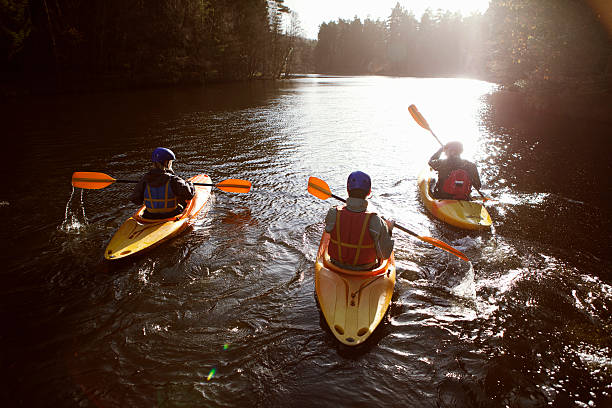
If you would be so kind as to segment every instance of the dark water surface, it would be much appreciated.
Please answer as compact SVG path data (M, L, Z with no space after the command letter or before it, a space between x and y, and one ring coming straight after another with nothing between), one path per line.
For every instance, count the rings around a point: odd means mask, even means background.
M104 407L299 407L303 406L476 407L611 407L612 401L612 302L609 141L612 126L533 114L495 101L495 84L462 79L312 78L284 82L223 85L202 89L177 89L40 98L4 104L2 126L9 151L7 185L0 194L0 213L4 220L0 304L3 381L0 396L3 406ZM345 177L356 168L371 174L374 184L370 207L417 232L446 241L471 257L471 265L398 231L394 232L398 277L390 313L365 347L355 350L341 348L325 327L314 300L314 258L330 201L324 202L306 193L309 175L326 180L335 194L345 196ZM252 180L254 188L247 196L216 191L207 214L199 218L193 230L143 255L117 264L103 261L103 249L115 231L137 208L127 202L131 186L119 184L101 190L73 191L69 181L73 171L102 171L117 178L138 179L148 167L151 150L159 145L172 148L178 156L175 169L183 178L206 171L214 181L235 177ZM495 228L485 232L460 232L427 215L419 199L415 178L438 144L411 120L406 107L414 102L442 140L462 139L466 156L478 162L485 192L499 200L489 206Z

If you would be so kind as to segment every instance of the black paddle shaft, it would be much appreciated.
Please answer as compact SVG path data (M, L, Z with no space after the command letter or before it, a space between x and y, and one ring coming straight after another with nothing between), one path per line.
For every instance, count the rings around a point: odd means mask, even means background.
M138 181L132 180L124 180L118 179L114 181L117 183L134 183L132 184L138 183ZM216 186L215 184L207 183L193 183L193 185L198 186Z

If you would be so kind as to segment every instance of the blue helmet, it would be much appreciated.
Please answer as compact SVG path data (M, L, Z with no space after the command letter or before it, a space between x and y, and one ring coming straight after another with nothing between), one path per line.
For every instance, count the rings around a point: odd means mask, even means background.
M169 149L160 147L157 147L153 152L152 157L152 161L162 163L166 161L172 160L176 160L175 154Z
M371 190L371 181L370 177L366 173L359 171L353 171L349 176L347 180L347 191L351 192L350 191L354 189L360 189L365 191L369 193Z

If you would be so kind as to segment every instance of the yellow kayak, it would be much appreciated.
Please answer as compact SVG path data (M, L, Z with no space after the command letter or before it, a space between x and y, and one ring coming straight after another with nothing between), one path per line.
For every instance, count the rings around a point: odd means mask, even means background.
M421 198L425 206L434 216L443 221L458 228L474 230L489 228L492 223L491 217L483 204L477 201L471 201L444 199L437 199L432 197L430 191L430 180L435 177L435 171L429 166L428 166L418 175L418 184Z
M327 250L330 239L330 234L324 231L315 263L315 288L318 301L324 317L331 331L338 340L344 344L351 346L355 346L364 342L374 331L383 318L390 304L395 285L396 273L394 258L392 253L389 259L384 260L378 268L368 271L356 271L343 269L331 263Z
M154 247L167 240L177 235L191 225L194 219L207 202L211 194L212 186L195 186L196 193L193 199L189 201L183 213L170 218L157 220L146 219L142 217L146 206L143 206L131 217L123 223L111 239L106 248L104 255L106 259L111 260L120 259ZM211 183L211 179L206 174L201 174L188 179L196 183Z

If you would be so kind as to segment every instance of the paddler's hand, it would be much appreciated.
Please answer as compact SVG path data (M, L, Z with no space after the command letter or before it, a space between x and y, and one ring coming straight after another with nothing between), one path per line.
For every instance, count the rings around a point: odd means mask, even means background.
M385 219L385 221L387 225L388 230L390 235L392 234L392 231L395 225L395 221L393 220L389 220Z

